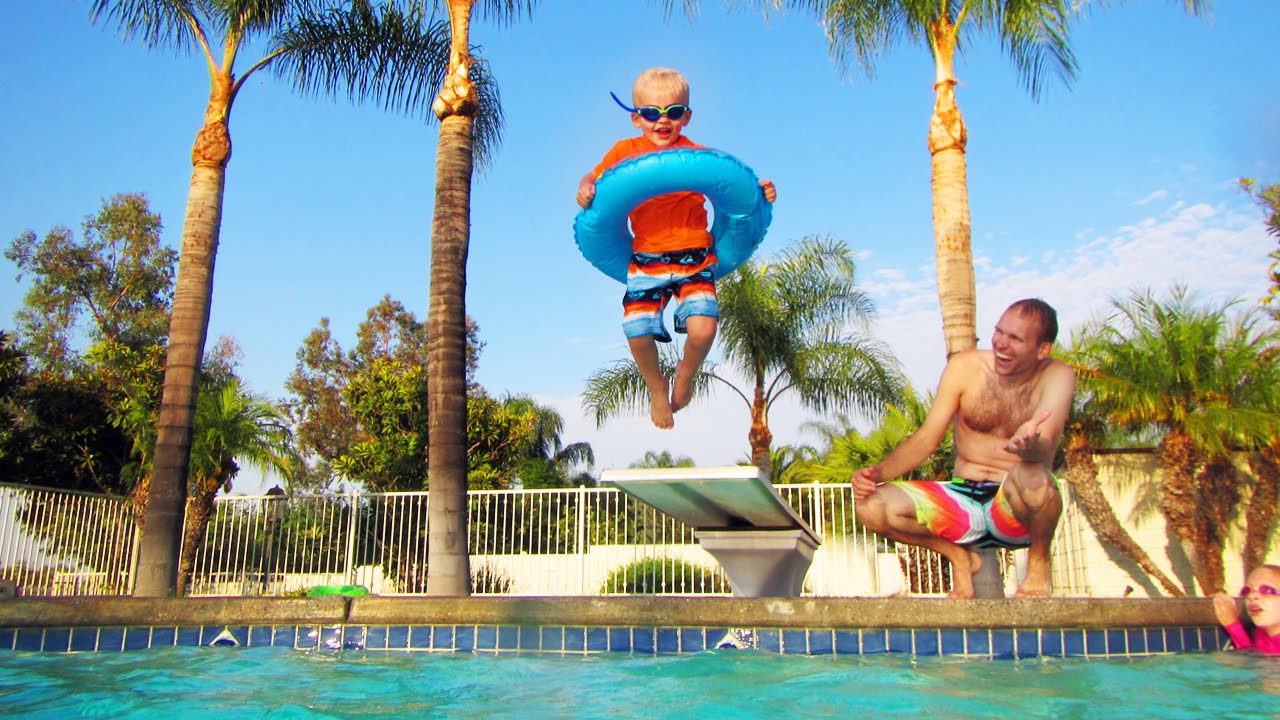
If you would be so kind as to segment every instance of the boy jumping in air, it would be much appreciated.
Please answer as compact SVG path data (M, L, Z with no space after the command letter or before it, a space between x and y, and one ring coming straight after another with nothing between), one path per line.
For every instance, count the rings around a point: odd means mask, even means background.
M657 427L667 429L674 427L673 414L689 404L693 390L693 381L715 338L718 316L714 272L717 259L712 246L704 195L693 192L676 192L653 198L635 207L629 217L634 238L623 305L623 326L631 352L650 394L650 418ZM683 148L703 148L681 134L691 119L688 82L679 72L663 68L645 70L633 84L633 108L626 108L641 135L618 141L595 168L581 179L576 198L582 208L590 207L595 195L595 183L603 172L624 159L644 153ZM661 372L656 342L670 342L672 338L663 325L662 314L668 302L675 298L675 330L688 336L672 384ZM760 182L766 201L775 202L776 189L770 180Z

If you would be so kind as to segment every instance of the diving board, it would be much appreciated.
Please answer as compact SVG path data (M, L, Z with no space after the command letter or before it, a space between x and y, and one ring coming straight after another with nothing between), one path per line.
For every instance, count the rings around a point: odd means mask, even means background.
M606 470L601 474L601 483L619 490L692 528L700 545L719 562L725 571L736 597L794 597L799 595L816 548L822 539L794 510L753 465L703 468L658 468Z

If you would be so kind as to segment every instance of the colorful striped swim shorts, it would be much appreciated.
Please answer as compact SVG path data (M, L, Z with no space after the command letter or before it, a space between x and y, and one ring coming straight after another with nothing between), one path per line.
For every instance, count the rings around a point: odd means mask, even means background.
M1017 520L1001 490L1002 483L990 481L978 481L955 478L949 482L897 481L890 484L902 489L914 501L917 521L939 537L957 544L975 547L993 547L1022 548L1030 545L1029 531Z
M675 299L674 318L676 332L685 334L687 318L694 316L718 317L718 306L714 281L714 267L718 259L709 247L689 250L658 253L634 253L629 264L627 286L623 299L623 329L627 338L654 336L658 342L669 342L673 339L663 324L663 314L669 301Z

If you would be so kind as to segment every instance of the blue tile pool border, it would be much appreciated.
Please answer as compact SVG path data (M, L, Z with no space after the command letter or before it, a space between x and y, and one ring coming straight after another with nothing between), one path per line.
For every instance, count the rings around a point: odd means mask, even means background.
M1108 658L1219 651L1228 647L1228 638L1218 626L1189 626L1114 628L959 629L955 628L730 628L720 627L445 624L433 625L229 625L94 627L0 628L0 651L60 653L129 651L180 646L247 647L284 647L307 651L343 651L511 654L515 653L677 655L729 648L775 654L844 655L909 654L919 656L956 656L999 659L1008 658L1067 657Z

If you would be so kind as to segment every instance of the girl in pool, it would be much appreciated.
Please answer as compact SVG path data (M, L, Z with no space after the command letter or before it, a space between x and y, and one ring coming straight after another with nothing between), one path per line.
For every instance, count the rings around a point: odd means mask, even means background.
M1237 650L1254 650L1262 654L1280 655L1280 565L1263 565L1249 573L1246 586L1240 591L1240 597L1244 599L1245 607L1254 626L1253 637L1249 636L1241 621L1236 600L1225 593L1220 593L1214 597L1215 611L1219 622L1224 626Z

